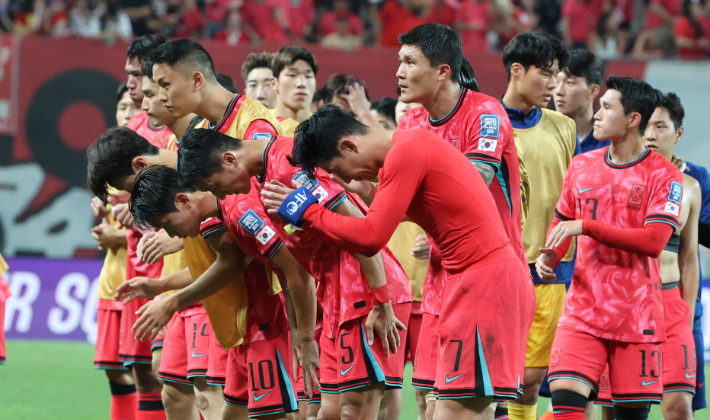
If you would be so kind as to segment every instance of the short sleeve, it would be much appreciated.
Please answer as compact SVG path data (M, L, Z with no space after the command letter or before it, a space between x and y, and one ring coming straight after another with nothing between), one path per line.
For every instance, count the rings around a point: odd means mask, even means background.
M325 172L319 169L316 170L315 177L310 177L306 172L294 167L293 176L289 179L283 179L280 181L295 188L294 181L297 181L310 190L318 200L321 205L329 210L333 209L347 199L346 193L342 186L331 180L329 175Z
M514 145L514 135L512 126L509 119L502 106L490 103L485 111L475 116L468 133L469 138L467 139L464 151L465 156L472 162L478 162L490 164L498 170L500 169L503 152L505 148Z
M244 140L269 140L274 136L278 135L277 131L271 123L267 121L262 119L257 119L259 120L252 121L245 132L244 136Z
M575 161L574 158L565 175L562 191L554 212L554 216L561 221L576 220L576 202L574 192Z
M226 226L224 225L223 221L216 217L211 217L202 222L200 226L200 234L205 240L208 236L217 232L224 231L226 230Z
M654 183L648 200L646 215L644 219L644 226L650 223L666 223L672 225L676 231L679 225L679 221L683 192L683 182L682 175L676 167L665 167L650 174L649 179L653 179Z
M283 246L283 242L280 237L276 234L276 230L271 221L261 206L258 198L255 197L253 202L234 206L228 211L231 213L225 216L229 218L229 223L235 227L231 230L241 237L237 238L238 242L249 241L253 241L258 253L271 260Z

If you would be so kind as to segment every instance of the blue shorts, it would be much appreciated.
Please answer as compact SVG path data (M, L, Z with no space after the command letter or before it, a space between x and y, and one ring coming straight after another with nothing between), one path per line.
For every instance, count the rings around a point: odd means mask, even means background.
M694 411L700 409L707 408L706 394L705 377L704 343L702 330L698 331L695 328L693 333L695 341L697 370L697 383L696 392L692 402L692 408ZM699 323L700 320L696 320L696 324Z

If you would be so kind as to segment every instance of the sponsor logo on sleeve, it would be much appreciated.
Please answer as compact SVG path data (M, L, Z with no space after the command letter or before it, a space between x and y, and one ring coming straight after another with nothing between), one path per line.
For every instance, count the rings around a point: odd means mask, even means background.
M665 212L672 214L676 216L679 216L680 206L674 202L668 201L665 205Z
M500 123L500 116L492 114L481 114L480 117L480 137L485 137L493 139L499 139Z
M672 181L671 184L668 199L669 202L673 202L679 205L681 204L683 188L682 184L676 181Z
M297 181L299 182L310 191L313 192L316 187L321 183L308 175L305 171L301 171L292 178L292 182Z
M264 226L257 234L256 236L258 241L263 245L265 245L275 236L275 232L268 226Z
M494 152L496 150L497 144L497 140L486 138L480 138L479 141L478 146L478 150L490 152Z
M259 231L265 226L265 222L250 208L247 211L239 220L239 224L252 234L256 236Z
M255 140L271 140L273 136L271 135L273 134L262 132L254 132L252 135L252 139Z

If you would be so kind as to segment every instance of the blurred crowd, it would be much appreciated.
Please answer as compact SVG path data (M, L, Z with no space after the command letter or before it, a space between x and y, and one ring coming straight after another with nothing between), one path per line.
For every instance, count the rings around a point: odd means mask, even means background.
M325 47L352 50L368 45L397 46L397 35L424 23L442 23L455 29L463 38L465 50L477 52L500 51L517 33L532 30L545 31L561 38L569 47L586 48L604 60L625 57L644 58L672 57L703 58L710 56L710 0L0 0L0 30L25 35L60 38L70 36L105 40L108 44L117 39L125 40L151 33L172 37L189 37L197 39L211 39L231 45L250 44L318 43Z

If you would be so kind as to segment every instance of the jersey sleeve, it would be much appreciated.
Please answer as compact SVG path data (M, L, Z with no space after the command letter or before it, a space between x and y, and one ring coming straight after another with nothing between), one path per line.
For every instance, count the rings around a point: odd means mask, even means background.
M200 233L202 237L206 239L208 236L217 232L224 231L226 230L226 226L224 225L223 221L216 217L211 217L202 222L200 226Z
M276 130L272 124L266 120L258 119L251 122L248 127L244 135L244 140L268 140L272 137L279 135Z
M332 210L347 199L347 195L343 187L331 180L329 175L325 172L319 169L316 170L315 177L311 177L304 171L302 171L295 167L289 166L293 170L288 173L284 173L280 180L284 185L289 185L295 188L294 181L298 181L304 186L311 191L318 200L320 204L328 210Z
M576 201L574 195L574 179L573 181L574 171L573 169L574 159L565 175L563 186L558 202L555 208L554 214L555 218L561 221L576 220Z
M679 226L679 220L683 191L683 184L682 175L676 167L669 168L667 167L653 174L655 181L648 203L646 213L644 220L644 226L650 223L666 223L671 225L676 231Z
M492 166L498 171L500 168L503 152L505 148L514 145L514 135L512 126L509 119L502 106L489 102L486 111L476 116L468 133L469 138L466 141L466 146L464 150L465 156L473 163L478 162L488 164Z
M276 230L270 219L266 214L258 199L255 196L253 205L233 206L228 217L231 223L237 228L232 230L243 238L237 242L243 240L254 241L257 251L266 258L271 259L276 255L283 245L282 239L276 234Z

